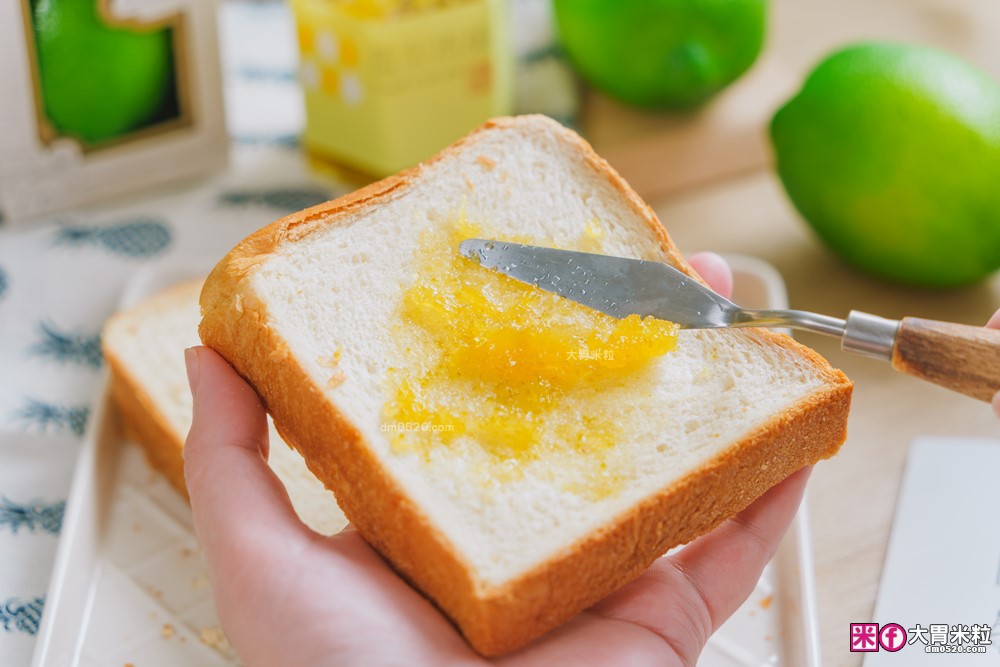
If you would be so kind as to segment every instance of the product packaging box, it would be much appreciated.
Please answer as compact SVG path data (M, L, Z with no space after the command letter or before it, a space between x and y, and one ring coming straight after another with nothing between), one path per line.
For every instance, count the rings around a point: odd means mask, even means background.
M511 112L513 54L507 41L508 16L503 0L292 0L301 52L300 77L304 91L306 111L305 147L311 152L374 176L386 176L430 156L491 117Z

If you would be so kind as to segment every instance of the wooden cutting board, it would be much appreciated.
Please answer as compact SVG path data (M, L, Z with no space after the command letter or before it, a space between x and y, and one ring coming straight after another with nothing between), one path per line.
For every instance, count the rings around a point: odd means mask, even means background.
M770 163L771 156L767 130L772 114L796 91L799 80L775 58L765 56L746 75L704 106L690 112L659 112L628 107L592 90L588 90L582 114L582 129L596 150L647 200L683 189L710 183L736 174L760 168Z

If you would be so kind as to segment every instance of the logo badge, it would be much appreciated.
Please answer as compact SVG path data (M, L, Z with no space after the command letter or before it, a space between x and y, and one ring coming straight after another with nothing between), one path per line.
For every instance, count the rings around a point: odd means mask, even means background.
M850 626L850 652L877 652L879 649L878 639L879 631L879 627L877 623L852 623Z
M907 635L906 631L901 625L894 623L888 623L883 625L878 633L878 642L880 647L885 650L891 652L899 651L907 643Z

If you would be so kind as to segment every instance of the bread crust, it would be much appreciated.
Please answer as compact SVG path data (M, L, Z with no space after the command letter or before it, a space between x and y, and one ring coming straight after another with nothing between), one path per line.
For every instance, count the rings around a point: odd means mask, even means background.
M473 569L385 471L356 428L324 396L324 392L295 360L286 343L268 325L267 307L244 289L244 281L273 251L325 226L340 224L346 214L399 195L420 178L426 166L461 151L481 133L513 127L557 135L577 147L585 161L606 179L647 223L669 261L700 281L671 241L653 211L584 140L545 117L496 118L425 163L336 200L290 215L252 234L232 250L212 271L201 294L202 320L199 330L203 343L219 352L257 390L284 438L302 454L313 473L334 492L343 511L361 534L419 589L432 599L456 624L477 652L492 657L523 646L634 578L671 547L693 539L749 505L772 486L802 467L835 454L844 439L853 383L816 353L785 336L760 329L751 333L762 345L782 347L814 366L825 386L681 479L649 497L547 561L502 586L489 586L477 580Z

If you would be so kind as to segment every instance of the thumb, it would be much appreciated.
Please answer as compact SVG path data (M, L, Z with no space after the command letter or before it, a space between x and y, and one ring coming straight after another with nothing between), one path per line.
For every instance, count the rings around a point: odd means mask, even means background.
M711 289L727 299L732 297L733 283L733 277L732 270L727 261L721 256L712 252L699 252L688 258L689 263L702 278L707 282Z
M203 346L185 350L189 381L194 399L193 421L184 449L186 487L190 498L196 532L213 576L252 554L263 554L271 545L283 544L286 550L290 540L302 539L308 532L295 514L283 485L267 465L268 437L266 414L256 393L216 352Z

